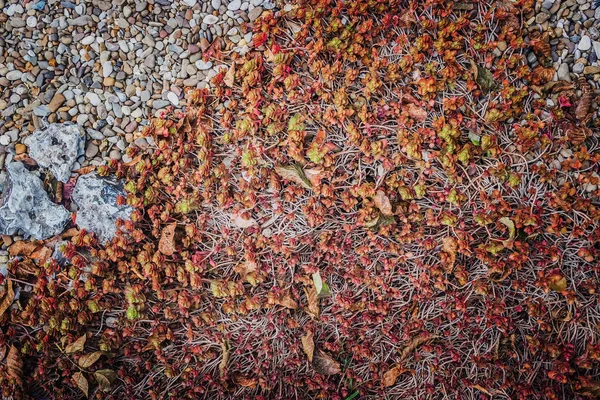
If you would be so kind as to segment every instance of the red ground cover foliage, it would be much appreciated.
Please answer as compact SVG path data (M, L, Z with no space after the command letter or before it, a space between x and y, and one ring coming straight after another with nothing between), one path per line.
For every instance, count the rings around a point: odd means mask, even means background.
M589 117L593 97L587 83L554 83L546 38L521 31L522 17L531 11L531 1L360 0L356 1L305 0L284 11L266 14L255 24L254 50L244 56L223 53L214 45L204 57L227 65L213 80L213 89L189 92L191 104L186 114L168 112L145 132L157 145L150 154L130 152L135 161L126 165L115 162L98 170L127 178L128 203L137 209L121 234L107 247L98 246L93 235L79 230L63 249L71 263L63 268L53 259L44 264L23 256L10 264L2 305L21 287L18 304L2 311L0 386L6 396L66 399L86 396L98 398L323 399L557 399L590 398L600 396L599 287L598 138ZM532 70L524 60L526 52L535 51L542 64Z

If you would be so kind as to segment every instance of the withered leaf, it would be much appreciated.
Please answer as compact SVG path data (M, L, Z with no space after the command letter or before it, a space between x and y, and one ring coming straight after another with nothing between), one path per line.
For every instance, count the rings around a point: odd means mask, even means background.
M7 289L5 294L0 303L0 316L2 316L7 309L11 306L14 300L13 280L8 280L7 283Z
M91 353L82 355L79 359L78 363L81 368L88 368L94 364L103 354L103 352L99 351L98 351Z
M339 363L333 359L330 355L319 349L316 354L313 355L313 359L312 363L313 367L317 373L324 375L333 375L338 374L342 371Z
M427 118L427 113L425 109L414 104L410 103L406 105L408 112L408 113L410 117L419 122L425 121Z
M503 242L504 246L508 247L508 246L514 239L516 235L516 230L514 222L509 218L507 217L503 217L498 220L507 227L509 232L509 239Z
M65 353L69 354L81 351L83 351L87 338L86 334L84 334L75 341L65 347Z
M117 378L117 374L113 370L109 369L103 369L94 372L94 377L100 389L105 392L109 391L112 384Z
M405 368L400 365L396 365L386 372L384 374L382 378L382 385L385 387L393 386L395 383L398 377L402 374L409 371L410 370Z
M565 277L559 274L553 274L549 279L549 288L553 290L559 292L566 290L567 286L567 281Z
M175 254L175 230L178 223L171 223L165 227L162 231L158 246L158 250L163 254L169 256Z
M282 166L276 166L275 169L276 173L282 177L283 179L291 181L298 184L307 189L311 189L311 184L304 171L302 167L298 164L292 164L294 165Z
M291 295L289 293L285 293L284 295L278 297L274 299L275 304L282 306L289 309L297 309L298 307L296 301L292 299Z
M437 337L427 333L421 333L410 340L401 352L400 359L405 359L410 353L423 344L429 342Z
M384 216L389 216L393 215L392 206L389 199L385 194L383 190L378 190L373 198L374 204Z
M475 76L475 80L483 92L487 92L494 88L496 84L493 75L491 71L486 68L477 65L475 61L471 59L471 69Z
M313 335L312 331L309 330L305 335L301 337L302 347L303 345L303 350L307 356L309 361L312 363L313 362L313 358L315 347L314 342Z
M39 245L32 242L26 241L18 241L12 244L8 250L11 257L21 255L28 256L35 251L38 246Z
M239 215L232 215L232 221L237 227L242 228L246 228L257 225L256 221L252 218L246 219Z
M319 318L320 314L319 300L318 297L317 292L314 286L305 286L304 289L307 298L308 304L308 313L314 318Z
M22 382L23 371L23 362L20 356L18 349L12 344L9 351L6 359L6 363L9 377L13 378L18 385L22 387L23 381Z
M232 64L232 65L228 70L224 77L223 81L227 87L233 87L235 80L235 64Z
M41 245L43 246L39 246L28 256L31 258L41 263L43 263L52 256L53 251L49 248L45 246Z
M221 344L222 354L221 362L219 364L219 374L221 378L223 378L225 374L227 367L229 363L230 355L230 348L229 343L227 339L223 339Z
M258 379L255 377L248 377L238 373L236 373L233 377L233 381L238 385L244 387L255 388L258 383Z
M89 392L89 385L87 380L84 375L80 372L77 372L72 375L73 380L81 391L82 391L87 399Z

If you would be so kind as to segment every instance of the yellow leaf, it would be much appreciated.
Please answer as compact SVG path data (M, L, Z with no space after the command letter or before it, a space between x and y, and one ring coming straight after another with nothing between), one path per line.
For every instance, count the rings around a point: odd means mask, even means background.
M565 277L559 274L555 274L550 277L549 282L549 288L553 290L559 292L566 290L567 286L567 281Z
M88 381L87 380L81 372L75 372L72 377L74 381L77 385L79 389L83 392L86 398L88 397L89 387Z
M86 334L84 334L74 342L65 347L65 353L69 354L74 353L79 351L83 351L87 338Z
M78 363L80 367L85 369L90 367L91 366L102 356L103 352L99 351L97 351L92 353L83 355L79 358Z

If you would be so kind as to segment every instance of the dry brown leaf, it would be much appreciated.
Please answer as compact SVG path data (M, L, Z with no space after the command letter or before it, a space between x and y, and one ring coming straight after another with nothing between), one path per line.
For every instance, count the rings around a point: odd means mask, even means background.
M69 354L81 351L83 351L87 338L86 334L84 334L75 341L65 347L65 353Z
M32 242L26 241L18 241L12 244L8 250L11 257L20 255L27 256L34 252L39 245Z
M0 362L2 362L3 361L5 356L7 352L7 348L6 346L2 346L1 348L0 346Z
M425 109L414 104L409 103L406 106L410 117L419 122L424 122L427 118L427 113Z
M221 344L222 352L222 358L218 368L219 368L219 374L221 378L223 378L229 362L230 356L230 349L228 341L224 338Z
M313 359L312 363L313 367L317 373L324 375L333 375L341 373L341 368L339 363L333 359L330 355L319 349L315 355L313 355Z
M309 169L305 169L304 171L307 178L312 186L318 186L320 185L323 178L322 173L323 172L321 168L311 168Z
M446 272L450 272L454 266L456 260L456 256L458 248L458 245L455 239L451 237L445 237L442 242L442 251L447 254L447 259Z
M295 300L293 300L290 294L288 293L287 293L279 297L274 300L275 304L282 306L289 309L294 309L294 310L298 308L298 306Z
M410 371L411 370L405 368L400 365L395 365L394 367L389 370L385 373L384 374L382 378L382 385L385 387L393 386L400 375L406 372Z
M297 164L286 166L276 166L275 169L276 173L282 177L283 179L291 181L298 184L307 189L311 189L311 184L303 168Z
M257 225L257 222L252 218L246 219L239 215L232 215L232 221L237 227L242 228L246 228Z
M589 114L593 99L593 89L584 77L582 77L578 80L579 86L583 93L576 106L575 111L575 117L580 121L585 121Z
M94 372L94 377L99 386L100 389L105 392L109 391L112 384L117 378L117 374L113 370L109 369L101 369L103 370L98 370Z
M23 362L21 359L19 352L16 347L12 345L9 351L6 359L6 363L9 377L13 378L20 387L23 383L22 379L23 371L22 369L23 367Z
M6 293L0 303L0 315L1 317L12 304L14 300L13 280L8 280Z
M38 247L29 256L29 257L43 264L48 259L52 257L53 251L49 248L45 246L40 246Z
M79 358L78 363L80 367L85 369L91 367L103 354L104 353L100 351L96 351L96 352L85 354Z
M62 233L60 237L64 239L66 238L70 238L77 235L79 232L80 231L76 228L71 228L69 229L63 233Z
M310 285L311 286L305 286L304 289L307 298L308 306L308 310L309 314L315 318L319 318L320 315L320 311L318 295L314 286Z
M553 290L559 292L566 290L567 286L567 281L565 277L559 274L554 274L549 278L549 282L548 286Z
M312 363L313 361L314 352L315 348L312 331L309 330L305 335L301 337L302 347L303 345L303 350L307 356L309 361Z
M392 206L389 199L382 190L378 190L373 198L373 199L375 205L383 215L389 216L393 215Z
M162 230L161 235L158 246L158 250L163 254L169 256L173 255L175 252L175 230L178 223L173 223L168 225Z
M235 383L243 387L247 387L252 388L256 387L258 383L258 379L255 377L248 377L238 373L236 373L233 377L234 384Z
M227 87L233 87L235 80L235 64L232 64L232 65L227 72L224 77L223 81Z
M92 165L88 165L90 166L83 167L73 171L74 172L79 175L84 175L88 174L92 172L96 169L96 166Z
M127 167L136 165L142 158L142 154L139 154L139 155L132 159L131 161L123 163L124 166L128 166Z
M437 337L427 333L421 333L413 338L408 342L406 346L401 352L400 359L402 360L406 358L410 353L423 344L436 338Z
M87 399L89 392L89 385L87 380L84 375L80 372L77 372L72 375L73 380L81 391L82 391Z

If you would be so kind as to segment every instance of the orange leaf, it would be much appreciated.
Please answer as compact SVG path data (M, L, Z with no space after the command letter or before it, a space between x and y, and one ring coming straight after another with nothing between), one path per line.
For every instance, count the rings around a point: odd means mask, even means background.
M175 254L175 244L174 239L175 235L175 231L177 224L173 223L166 226L162 231L158 246L158 250L163 254L169 256Z
M258 383L258 379L255 377L250 378L245 376L241 374L236 373L233 377L233 381L237 384L243 387L255 388Z
M400 365L396 365L385 373L384 374L382 378L382 385L385 387L393 386L400 375L408 371L410 371Z

